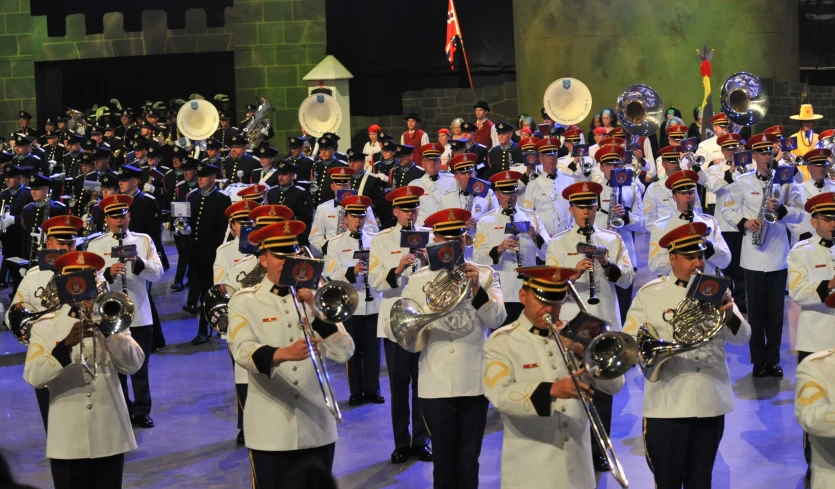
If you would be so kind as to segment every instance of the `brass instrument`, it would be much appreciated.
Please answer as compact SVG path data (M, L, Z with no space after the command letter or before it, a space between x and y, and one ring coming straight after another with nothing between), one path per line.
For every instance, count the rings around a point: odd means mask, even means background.
M770 170L770 174L764 185L763 191L763 195L758 213L757 220L761 223L757 232L753 233L752 238L752 243L758 247L762 247L765 243L765 238L770 224L776 222L777 218L776 213L772 212L768 209L768 200L773 197L775 192L773 183L774 171Z
M641 84L634 84L626 88L617 99L616 109L618 120L626 132L634 136L648 136L657 132L665 118L665 108L662 100L658 93L649 86Z
M665 310L662 317L673 329L673 340L669 341L659 338L656 329L647 322L642 325L637 336L639 365L648 381L653 382L657 381L660 375L660 367L665 362L677 354L693 350L705 345L717 337L723 327L726 315L726 311L720 311L712 303L700 301L691 297L686 297L680 301L675 310L669 309Z
M242 132L246 134L247 142L248 140L249 149L253 150L261 144L266 139L266 135L261 131L264 129L269 130L271 126L271 120L266 118L266 113L275 109L267 100L262 97L256 97L258 104L257 110L242 129Z
M424 284L422 291L426 294L426 306L428 312L414 300L405 297L398 300L393 304L390 313L390 327L393 335L401 347L411 352L419 352L424 348L428 331L427 325L454 312L471 295L472 281L457 267L451 270L442 270L431 282Z
M248 272L240 272L236 279L240 284L242 289L252 287L260 283L266 275L266 268L260 265L259 261L256 259L256 265Z
M0 222L4 220L6 216L10 215L10 207L9 203L4 200L2 204L2 209L0 212ZM0 234L5 234L6 232L6 228L3 228L0 232Z
M87 217L84 226L84 236L88 237L97 232L96 226L94 218L94 209L97 205L101 196L99 191L92 191L90 195L90 199L87 208L86 213Z
M179 216L174 219L172 224L173 230L179 234L185 236L189 235L191 233L191 229L189 223L188 218L184 216Z
M692 170L698 172L705 163L705 158L700 155L695 155L692 153L687 153L681 160L681 169L687 169Z
M766 87L758 77L748 72L739 72L732 75L723 83L720 95L721 106L723 111L731 122L740 126L751 126L759 122L766 115L769 105L768 93Z
M41 309L51 309L60 304L57 289L57 280L56 282L57 274L50 279L45 287L40 287L34 292L34 297L40 299Z
M68 132L74 133L84 136L87 130L87 124L85 116L82 112L67 107L67 111L66 113L68 117L66 128Z
M543 108L552 120L564 126L578 124L584 120L591 111L592 103L591 92L583 82L577 79L568 77L558 79L551 83L544 93L543 100Z
M237 290L233 287L222 283L213 285L208 291L203 303L204 314L212 328L220 334L226 334L228 327L228 304L234 294Z
M588 303L594 305L598 304L600 300L597 296L596 284L594 271L595 263L595 257L597 248L595 245L595 252L586 254L585 258L592 260L592 268L588 270L589 288L589 296ZM592 242L593 226L590 218L587 218L584 226L585 244L594 246ZM578 253L579 251L579 245L578 247Z

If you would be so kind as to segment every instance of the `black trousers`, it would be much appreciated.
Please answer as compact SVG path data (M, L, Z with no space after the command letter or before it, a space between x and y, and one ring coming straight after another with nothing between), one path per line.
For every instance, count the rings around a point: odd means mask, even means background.
M201 305L201 309L199 313L199 323L198 334L209 335L209 324L202 309L202 305L208 291L213 284L213 268L212 264L205 265L195 264L189 266L189 276L190 286L188 295L187 304L196 306L199 302Z
M618 301L619 313L621 324L625 324L626 315L631 305L632 300L633 284L630 284L628 288L622 288L618 286L615 286L616 296Z
M395 448L408 448L412 446L420 446L427 444L428 434L427 429L417 393L418 385L418 362L420 354L408 352L397 344L386 338L384 342L384 347L390 384L391 398L391 413ZM409 431L410 411L409 395L411 389L411 413L412 435Z
M724 232L723 230L722 235L728 245L731 255L731 261L728 267L723 270L723 274L732 279L731 290L732 296L738 307L740 307L743 311L747 309L747 305L745 283L745 275L744 271L740 266L740 258L743 238L743 234L738 232Z
M243 430L243 413L248 392L248 384L241 384L235 383L236 393L237 417L237 426L239 430ZM227 342L227 349L228 349L233 368L233 373L234 375L235 363L231 350L229 348Z
M288 451L269 451L249 450L253 479L252 484L254 489L297 489L329 487L335 487L331 477L335 447L335 442L321 447ZM332 486L326 484L327 479L330 479Z
M749 344L751 364L773 363L780 363L780 349L782 337L785 291L787 275L787 269L770 272L761 272L744 269L747 298L752 306L748 310L748 319L752 332Z
M644 440L646 459L654 475L656 489L710 489L714 463L724 429L724 415L715 417L703 418L644 418Z
M478 487L479 457L486 425L488 402L484 395L478 396L428 399L420 398L425 420L432 438L433 458L433 489L465 489Z
M377 335L377 328L378 314L366 315L368 316L355 315L342 323L354 341L355 347L354 353L347 363L350 394L358 396L367 395L377 395L380 391L379 375L381 358L380 353L380 341Z
M506 320L501 324L504 326L510 324L518 319L524 310L524 306L518 302L505 302L505 307L507 315Z
M166 346L165 338L162 330L161 323L151 292L151 283L147 281L147 291L152 317L152 324L153 334L152 349L160 348Z
M45 431L46 433L48 426L48 418L50 398L48 388L42 388L40 389L35 389L36 398L38 406L43 423Z
M132 337L138 344L145 355L144 362L138 371L130 377L131 384L133 389L134 401L130 400L128 388L128 376L120 373L119 377L126 404L129 412L133 416L146 416L150 414L151 408L151 397L148 372L151 347L153 340L153 328L150 326L130 327Z
M55 489L120 489L122 486L124 466L124 453L112 456L92 459L49 459Z
M807 472L811 474L811 446L809 442L808 433L804 431L803 440L803 446L804 456L807 466ZM797 359L798 365L807 357L813 353L813 352L798 351L797 355Z
M592 399L595 407L604 426L606 434L610 436L613 405L613 396L599 390L595 390ZM591 437L592 441L591 445L593 457L605 456L604 452L600 450L598 444L594 441L595 439L594 431L591 429Z
M190 249L187 237L175 234L174 239L175 245L178 252L178 256L174 281L175 284L182 284L186 276L186 273L189 268L188 258Z

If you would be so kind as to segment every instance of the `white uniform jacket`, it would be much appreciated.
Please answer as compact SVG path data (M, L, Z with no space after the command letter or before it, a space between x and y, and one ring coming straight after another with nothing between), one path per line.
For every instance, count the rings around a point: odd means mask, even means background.
M321 204L316 208L309 237L311 248L322 255L326 254L326 244L328 240L341 233L339 228L340 224L339 219L340 215L344 218L345 214L344 209L336 205L334 198ZM363 230L364 233L377 233L379 230L376 219L371 208L369 206Z
M484 358L484 344L491 329L498 328L506 318L499 275L488 266L479 266L479 293L474 297L469 297L453 312L427 325L428 331L425 345L420 352L418 386L418 396L422 398L444 398L484 395L481 371ZM403 297L411 299L423 306L427 301L422 286L433 281L442 271L432 271L427 267L423 267L414 274L403 291Z
M576 164L574 171L569 167L574 161L574 156L570 154L559 158L557 164L557 171L574 178L575 182L590 181L602 184L602 174L600 172L598 163L590 156L585 156ZM583 170L583 163L590 165L590 171L588 177Z
M835 436L835 400L832 395L835 391L835 354L835 350L829 349L809 356L799 364L797 370L795 415L802 429L809 434L809 442L812 448L811 465L812 477L810 486L814 489L830 489L835 487Z
M830 242L828 247L817 233L813 238L801 241L790 251L788 258L788 283L789 295L801 308L797 329L796 350L807 352L817 352L835 347L835 310L826 306L824 302L830 291L827 284L835 275L835 256Z
M501 487L505 489L525 489L555 487L571 489L594 489L596 482L591 456L591 441L588 418L580 401L576 399L554 399L550 397L550 388L554 382L568 375L568 371L559 354L558 347L553 338L540 336L531 332L532 324L523 313L518 320L496 331L486 342L483 369L483 380L486 397L501 414L504 426L501 465ZM622 376L614 380L593 382L584 374L582 380L605 392L613 394L619 391L625 383Z
M381 300L381 293L371 288L367 272L357 276L354 272L354 267L359 261L353 257L355 252L360 249L369 250L373 235L362 233L361 242L349 233L343 233L330 240L325 258L325 275L333 280L345 281L353 285L357 292L358 298L358 305L354 315L363 316L378 314ZM366 302L366 283L370 295L373 300Z
M693 350L675 355L658 368L662 369L658 381L644 383L644 395L643 416L649 418L668 418L713 417L725 414L733 410L733 394L724 345L726 341L735 345L744 345L750 339L751 331L750 326L734 305L733 313L740 326L735 336L726 325L715 339L706 345ZM674 308L686 296L687 284L677 285L677 278L672 274L651 281L639 290L628 312L624 332L636 336L644 322L652 325L661 339L669 342L673 340L672 326L663 320L663 310Z
M601 228L595 225L591 240L594 245L607 247L610 266L606 270L595 260L594 272L597 295L600 301L597 305L586 304L590 313L609 321L619 330L621 325L619 309L615 287L628 288L634 277L634 268L619 234ZM577 253L576 244L587 241L579 226L573 228L553 237L547 249L546 265L576 269L577 263L585 257ZM581 299L586 303L589 296L589 272L585 272L574 282ZM574 301L567 301L562 305L561 318L572 319L580 310Z
M620 229L610 229L619 234L628 252L633 265L638 263L633 236L634 232L641 232L645 229L643 203L638 185L634 179L632 185L621 189L621 203L627 211L627 216L623 217L625 224ZM608 229L610 201L614 194L614 190L606 179L601 184L603 189L599 199L599 211L595 215L594 224L603 229Z
M723 163L710 166L707 170L707 181L706 185L707 189L715 195L715 208L714 215L722 232L740 232L735 223L729 221L723 217L722 211L726 206L731 207L735 204L730 198L730 188L735 182L737 178L744 173L736 170L733 172L730 171L731 163L727 161L723 161Z
M382 293L378 319L378 337L394 340L393 336L389 336L385 334L389 321L389 314L392 306L400 297L402 291L412 274L412 267L406 267L400 275L396 276L394 272L402 257L409 254L409 248L400 248L400 242L402 226L398 224L393 227L385 229L372 238L371 242L369 262L369 278L372 289Z
M130 327L149 326L153 324L147 286L148 282L156 282L162 278L164 272L158 253L149 235L127 231L122 243L124 245L130 245L135 244L137 249L137 261L133 264L127 264L125 277L128 295L135 305L135 315ZM110 256L112 247L119 245L119 240L114 238L112 233L108 232L89 243L88 250L103 257L105 261L104 277L110 284L111 290L122 291L122 276L111 277L109 268L119 260Z
M745 230L740 259L740 265L743 269L758 271L775 271L787 268L787 257L790 247L785 225L801 223L803 212L798 188L792 184L784 184L780 190L779 200L784 205L780 209L777 222L767 225L762 246L758 247L753 244L752 233ZM722 214L725 219L736 224L738 228L744 229L741 221L757 218L762 202L765 182L758 179L756 170L741 175L731 189L730 201L734 204L722 208Z
M335 442L337 438L336 422L325 405L312 361L308 359L273 365L272 359L276 349L288 347L304 336L290 293L280 297L277 287L266 277L258 285L241 290L233 296L229 303L229 320L228 339L235 361L249 372L249 385L244 418L244 431L246 435L246 446L251 449L270 451L287 451L319 447ZM354 342L341 326L328 324L314 318L315 337L325 336L320 350L337 363L346 363L354 351ZM304 305L308 317L313 318L313 312Z
M214 265L214 272L213 276L214 284L224 283L233 266L245 259L248 255L244 254L239 251L239 247L240 241L238 237L233 240L222 244L217 250ZM229 284L231 285L237 289L237 285Z
M131 451L137 448L118 374L132 375L140 368L144 360L144 353L130 335L130 330L105 337L95 328L97 348L97 377L94 381L80 364L80 345L70 348L63 347L63 342L79 318L70 316L72 308L65 304L57 311L44 316L33 325L24 368L24 380L36 388L49 387L50 402L46 457L58 459L81 459L107 457ZM84 338L83 343L88 365L93 366L93 338Z
M562 197L562 190L575 183L575 179L560 172L556 172L552 179L548 174L539 174L537 178L528 182L524 192L520 194L519 199L522 208L534 211L542 222L549 237L571 227L573 220L568 210L569 204L567 200Z
M28 270L17 289L12 304L19 303L26 303L30 305L32 311L37 312L43 310L41 299L44 290L51 279L55 276L55 272L47 270L42 270L37 266ZM7 325L9 324L9 309L5 314L5 320Z
M676 209L675 201L672 198L672 191L666 188L665 184L667 176L664 176L657 181L650 184L647 188L643 198L643 206L645 218L644 224L647 231L651 232L651 225L661 218L675 213ZM694 206L694 213L701 214L701 202L697 191ZM705 184L707 180L703 170L700 174L699 184Z
M439 173L436 180L434 182L428 174L424 173L422 177L411 181L407 185L420 187L424 189L425 193L419 198L420 202L420 211L415 224L422 227L426 218L438 211L444 209L442 202L442 198L446 193L457 189L457 183L454 177L448 173Z
M824 178L819 188L812 179L808 179L804 182L796 185L800 197L799 204L800 210L804 207L806 202L811 198L823 193L830 192L835 192L835 182L826 178ZM798 224L788 224L788 227L792 234L792 243L796 243L801 240L800 236L808 233L813 236L817 234L811 223L811 214L804 212L802 221ZM806 235L801 239L807 239Z
M503 213L503 209L497 208L483 215L477 224L477 229L474 245L474 261L482 265L487 265L491 267L497 272L501 282L502 295L505 302L519 302L518 295L522 285L522 279L517 278L516 268L518 268L517 253L509 250L499 254L497 248L509 235L505 234L505 227L510 221L509 217ZM517 204L514 215L514 222L531 222L530 227L537 231L540 239L536 241L525 233L519 234L519 254L523 266L535 266L537 257L544 260L546 251L550 237L538 215L532 211L520 208Z
M690 222L681 218L681 214L673 214L657 221L651 227L651 235L649 244L648 265L652 274L657 276L668 275L672 269L669 260L669 253L666 248L660 247L659 243L665 234L682 225ZM713 247L713 251L705 250L706 267L704 273L713 275L717 275L719 270L727 268L731 261L731 253L727 244L723 238L718 222L713 216L694 213L693 222L700 222L706 224L709 230L707 240Z

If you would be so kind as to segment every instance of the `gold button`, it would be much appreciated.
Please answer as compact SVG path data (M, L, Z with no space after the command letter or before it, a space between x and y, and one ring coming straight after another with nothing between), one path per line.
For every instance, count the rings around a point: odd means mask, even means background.
M90 410L94 409L93 408L93 406L91 405L87 405L87 409Z
M298 380L294 380L293 383L293 385L298 385L299 381L298 383Z
M292 326L289 324L287 324L287 328L291 328Z
M561 408L561 412L566 412L566 408L564 406L562 407Z
M552 369L556 370L557 368L557 366L556 365L552 365Z
M295 339L291 338L288 340L292 343L294 340Z
M553 356L554 355L553 352L549 352L549 356Z
M548 343L547 340L543 339L543 344L547 344Z
M295 394L294 397L297 401L299 398L299 394Z
M455 340L452 338L450 338L449 341L452 342Z
M284 314L289 314L289 310L284 310L284 312L283 310Z
M92 395L90 392L87 392L86 395L86 397L90 398Z
M454 353L454 349L450 349L450 354Z
M298 367L296 366L295 365L292 369L293 371L297 371Z
M569 438L567 435L564 439L565 442L569 442Z

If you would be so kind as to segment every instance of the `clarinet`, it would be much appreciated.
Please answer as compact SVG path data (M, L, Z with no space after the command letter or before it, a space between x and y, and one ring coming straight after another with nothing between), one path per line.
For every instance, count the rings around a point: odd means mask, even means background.
M121 276L122 291L126 296L128 292L126 281L126 270ZM118 234L119 238L118 239L120 248L123 245L123 241L127 234L123 231ZM120 257L118 261L120 263L125 264L127 259Z
M517 242L517 247L515 253L516 253L517 267L522 268L523 266L520 249L521 247L521 242ZM508 215L510 222L513 227L514 231L512 234L513 236L518 238L518 234L515 230L514 221L514 216L515 212ZM523 274L519 273L516 277L520 279L524 278ZM514 210L510 209L512 211Z
M367 271L361 275L365 276L364 277L365 302L369 302L374 301L370 290L370 286L368 280L368 273ZM362 233L358 239L358 251L362 252L366 251L363 246L362 237ZM367 260L362 260L360 261L368 266Z
M418 262L416 254L416 248L409 248L410 254L416 255L416 259L412 266L412 273L416 272L418 267ZM408 229L413 230L414 230L413 220L409 220L408 223Z
M685 214L687 218L688 221L692 223L694 219L693 209L693 205L692 202L688 204L687 209Z
M586 255L586 258L591 258L593 267L589 271L589 296L588 303L594 305L598 304L600 300L597 296L596 283L594 273L594 254ZM586 237L586 244L592 244L591 237L593 233L593 227L590 219L586 219L584 233Z

